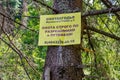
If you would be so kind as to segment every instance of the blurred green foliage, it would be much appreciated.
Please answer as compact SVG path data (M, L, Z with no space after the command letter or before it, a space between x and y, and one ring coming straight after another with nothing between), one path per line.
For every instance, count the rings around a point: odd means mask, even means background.
M95 50L95 53L86 52L83 51L81 54L82 54L82 58L83 64L88 65L88 67L86 68L84 68L84 73L87 75L91 76L95 76L97 78L86 78L85 76L84 80L119 80L120 78L120 51L119 46L120 48L120 42L109 38L105 36L98 34L94 32L91 32L91 40ZM47 47L44 47L38 46L38 37L39 33L37 32L32 31L28 29L20 29L20 25L16 24L15 23L15 27L14 34L15 32L16 36L9 36L13 39L12 40L18 49L22 51L27 58L29 59L29 63L33 66L36 71L35 71L28 65L27 61L23 58L24 63L27 70L32 80L41 80L47 49ZM18 55L9 47L1 41L0 42L0 78L4 80L29 80L24 70L20 59ZM98 29L103 30L110 33L113 32L113 34L120 36L120 31L119 27L120 21L118 21L116 16L113 14L106 14L104 15L98 15L93 17L87 17L87 19L88 25L89 25ZM28 21L27 26L28 27L37 31L39 31L39 16L42 15L48 14L52 14L53 12L45 7L44 7L38 3L33 2L30 0L30 2L28 1L27 9L28 8L27 16L34 16L32 17L28 17ZM17 22L21 22L21 18L25 16L21 13L22 7L22 1L24 0L9 0L11 6L15 16L13 16L13 20L14 18ZM85 0L83 5L83 10L84 12L90 10L100 10L104 8L106 7L99 1L101 0L93 0L93 2L88 1L90 0ZM83 43L83 47L86 48L88 48L92 50L87 38L87 35L84 35ZM54 5L53 4L53 0L40 0L42 1L50 6ZM2 38L3 38L9 43L8 39L6 38L4 34L2 34ZM4 0L3 2L3 6L6 6L6 2ZM37 17L38 18L33 18L33 17ZM94 53L95 54L97 55L95 57ZM109 28L109 29L107 28L108 26Z

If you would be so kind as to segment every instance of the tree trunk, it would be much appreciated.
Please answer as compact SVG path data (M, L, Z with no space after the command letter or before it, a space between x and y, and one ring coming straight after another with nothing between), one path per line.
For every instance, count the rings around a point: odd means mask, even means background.
M48 49L46 59L45 65L44 69L43 80L82 80L83 75L83 71L80 67L82 64L80 49L80 45L73 45L71 46L56 46L48 47ZM58 10L61 13L68 13L77 12L81 11L82 1L83 0L54 0L54 8Z
M22 8L22 16L28 15L27 14L28 10L27 5L27 0L23 0L22 3L23 3L22 6L23 10ZM21 21L23 25L27 27L27 22L28 18L26 17L22 17L22 21ZM22 29L25 29L25 27L21 26Z
M10 19L6 18L2 15L0 15L0 37L3 32L4 29L4 32L8 33L6 34L14 35L14 31L13 33L14 27L14 22L9 20ZM10 4L10 0L6 0L4 1L0 1L0 12L6 15L10 15L9 16L11 19L13 17L12 8ZM4 2L6 2L6 8L4 8L3 3Z

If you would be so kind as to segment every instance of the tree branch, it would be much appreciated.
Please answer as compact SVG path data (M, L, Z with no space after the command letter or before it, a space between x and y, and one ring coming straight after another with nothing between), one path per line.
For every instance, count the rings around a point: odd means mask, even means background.
M53 8L46 4L42 2L37 0L32 0L34 1L41 4L42 5L48 8L49 9L50 9L56 13L56 14L60 12L59 11Z
M120 11L120 7L112 7L114 8L110 8L102 10L89 11L82 15L82 17L92 16L95 15L109 13L111 11L112 12L116 12ZM104 35L117 40L120 40L120 38L112 34L102 31L92 27L87 28L93 31ZM13 21L18 24L23 26L28 29L32 31L34 31L38 33L38 31L32 29L25 26L21 23L18 22L14 20L8 16L4 14L1 12L0 13L0 14L9 19L12 21ZM57 11L55 10L43 3L43 5L49 7L47 8L54 10L52 11ZM35 1L39 2L40 4L40 1L34 0ZM35 18L37 18L36 15ZM27 15L26 17L28 17ZM42 5L42 2L41 3ZM103 32L103 33L102 34L102 32Z
M110 13L115 12L119 12L120 11L120 7L114 7L110 8L101 10L97 10L89 11L83 14L82 17L85 17L97 15ZM23 17L38 18L39 20L39 16L31 16L23 15Z
M5 43L16 52L17 52L17 53L19 56L23 67L29 79L31 80L31 79L28 72L27 71L27 70L24 64L23 59L24 56L23 55L17 48L13 43L8 34L4 31L3 26L4 28L4 21L5 17L3 15L3 19L1 29L3 32L7 37L10 42L10 44L5 41L1 39L1 36L0 39Z
M31 79L28 73L26 68L25 67L24 63L22 59L24 58L28 64L33 70L34 71L38 73L34 68L29 62L28 60L23 54L15 45L10 38L8 34L4 31L3 26L4 28L4 19L5 17L3 15L3 19L1 29L3 32L7 37L10 43L11 44L8 43L0 37L1 40L6 44L14 51L19 55L22 65L29 79L31 80Z
M105 5L107 8L112 8L113 7L112 3L108 0L101 0ZM120 15L118 13L114 12L114 13L117 17L119 21L120 19Z
M18 22L13 19L4 13L3 14L0 10L0 15L1 15L6 18L7 18L12 21L24 27L25 27L25 28L38 33L39 32L26 26L21 23Z
M95 32L103 35L111 38L116 40L120 41L120 37L117 36L104 31L100 30L97 29L93 27L87 26L88 29Z
M120 11L120 6L116 6L118 7L108 7L108 9L101 10L89 11L82 15L82 17L92 16L102 14L111 13L109 12L114 13ZM34 1L41 4L42 5L48 8L49 9L50 9L56 13L58 13L60 12L55 9L42 2L37 0L32 0Z
M25 72L29 78L31 80L31 79L25 67L24 63L22 59L23 57L12 45L8 43L0 37L0 41L1 40L7 45L14 51L19 55L21 62Z
M112 13L120 11L120 7L114 7L110 8L101 10L97 10L89 11L82 15L82 17L85 17L97 15L109 13Z

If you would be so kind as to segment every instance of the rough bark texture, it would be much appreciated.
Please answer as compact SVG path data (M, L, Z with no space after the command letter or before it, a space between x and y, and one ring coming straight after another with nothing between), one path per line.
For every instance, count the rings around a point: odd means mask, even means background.
M82 65L81 55L80 50L80 45L73 45L75 46L71 45L73 46L56 46L48 47L48 49L45 65L43 77L43 80L82 80L83 74L82 68L78 67L81 65ZM64 13L77 12L81 11L81 7L82 3L81 5L82 0L54 0L54 8L58 10L60 13ZM49 69L49 71L45 71L47 70Z
M4 17L4 16L0 14L0 37L3 32L2 30L3 30L8 34L13 35L14 34L13 29L14 31L14 22L10 21L9 19ZM11 9L10 3L9 5L9 0L6 0L6 8L4 8L2 2L0 2L0 13L2 13L6 15L9 15L10 18L12 18L12 14L9 12L13 11Z

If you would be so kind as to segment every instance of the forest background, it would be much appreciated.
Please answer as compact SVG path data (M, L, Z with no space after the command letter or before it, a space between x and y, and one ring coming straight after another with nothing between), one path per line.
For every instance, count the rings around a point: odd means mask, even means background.
M42 78L43 68L44 66L47 49L47 47L42 47L38 46L39 24L40 20L39 19L40 15L45 15L52 14L55 10L52 8L53 4L53 0L4 0L0 1L0 80L30 80L28 79L35 80L39 80ZM89 25L85 31L89 30L89 35L85 33L83 37L82 52L82 60L83 66L82 66L85 75L84 80L119 80L120 78L120 25L120 0L84 0L83 2L83 6L82 17L86 17L87 25Z

